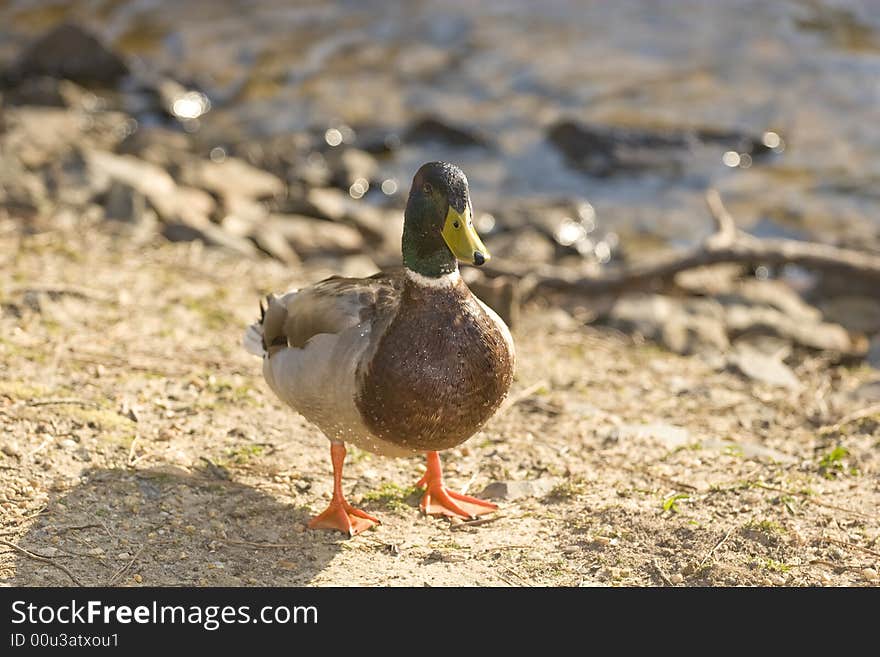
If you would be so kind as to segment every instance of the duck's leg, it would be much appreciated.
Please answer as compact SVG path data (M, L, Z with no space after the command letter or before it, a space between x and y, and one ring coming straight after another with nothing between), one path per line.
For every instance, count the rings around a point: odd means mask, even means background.
M419 506L426 515L443 515L468 519L492 512L498 508L495 504L451 491L444 486L439 455L437 451L429 451L427 455L427 469L425 474L416 485L427 489Z
M331 501L327 509L322 513L311 519L308 525L310 528L331 529L342 531L350 536L354 536L379 523L378 519L350 505L345 498L342 491L342 471L346 450L343 443L332 442L331 447L331 455L334 477L334 487Z

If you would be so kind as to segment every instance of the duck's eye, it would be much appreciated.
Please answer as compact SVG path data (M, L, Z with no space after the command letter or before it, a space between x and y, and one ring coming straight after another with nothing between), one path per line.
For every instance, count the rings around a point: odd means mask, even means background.
M454 228L458 229L459 227L460 229L460 223L459 221L455 221L453 224Z
M432 185L427 182L422 185L422 190L424 194L429 195L432 193L433 189Z

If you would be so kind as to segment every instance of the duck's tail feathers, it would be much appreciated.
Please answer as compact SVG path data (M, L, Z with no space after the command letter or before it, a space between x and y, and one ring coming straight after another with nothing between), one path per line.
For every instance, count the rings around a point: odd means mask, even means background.
M264 331L263 326L267 307L261 299L259 304L260 312L260 317L259 321L248 326L243 337L243 346L247 352L259 357L264 357L267 353L264 336Z
M262 323L256 323L249 326L246 330L243 340L243 345L247 352L259 357L266 356L266 351L263 345Z

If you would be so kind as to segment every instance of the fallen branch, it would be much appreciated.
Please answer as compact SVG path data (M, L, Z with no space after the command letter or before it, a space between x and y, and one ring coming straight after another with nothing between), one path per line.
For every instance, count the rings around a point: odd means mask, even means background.
M34 407L52 405L73 405L87 407L87 406L96 407L101 407L97 402L75 398L53 398L55 399L38 400L27 402L26 406Z
M706 202L716 227L715 232L695 248L687 252L661 256L642 264L636 263L592 277L579 277L554 267L543 268L539 271L531 271L512 265L490 265L481 270L491 277L504 275L527 280L527 297L538 291L560 291L594 295L614 293L670 281L678 273L695 268L718 264L757 264L774 265L795 264L809 269L847 273L856 277L880 282L880 255L818 243L779 238L757 238L737 229L733 218L726 209L717 190L709 188L706 193Z
M74 584L81 587L84 586L72 573L72 572L60 563L56 563L50 558L35 554L11 542L0 539L0 545L4 545L23 554L27 557L33 560L45 563L62 571L69 577Z
M824 537L823 540L849 549L861 551L876 557L880 557L880 552L855 544L828 537Z

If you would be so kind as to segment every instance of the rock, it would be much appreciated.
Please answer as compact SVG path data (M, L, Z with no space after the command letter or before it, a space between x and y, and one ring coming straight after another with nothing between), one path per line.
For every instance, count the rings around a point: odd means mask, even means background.
M364 241L359 231L342 223L311 218L300 215L275 215L269 216L266 224L285 238L295 251L303 257L308 257L332 254L337 255L354 254L364 250Z
M101 151L86 151L86 160L95 175L107 177L111 180L124 184L144 195L165 222L188 224L199 231L208 224L216 206L212 196L198 189L178 186L167 172L159 166L139 159L130 155L118 155Z
M42 177L26 170L19 159L11 156L6 156L0 151L0 207L5 208L12 212L21 216L33 216L37 214L39 206L44 203L48 193Z
M790 339L803 346L815 349L851 353L859 351L858 346L844 328L838 325L817 321L810 321L803 317L792 317L774 308L768 307L737 305L727 305L725 315L728 331L741 335L747 333L768 334Z
M676 353L689 354L705 350L727 351L729 344L723 319L725 314L718 303L710 299L695 299L681 300L661 295L633 294L620 297L606 314L605 321L626 332L635 332L661 343Z
M864 383L859 386L848 395L851 399L872 404L880 402L880 380L875 380Z
M734 291L728 294L719 295L719 302L726 306L768 306L777 310L789 318L813 324L820 322L822 318L821 312L816 308L804 302L798 293L789 285L783 281L747 279L739 282Z
M878 574L878 569L870 567L863 568L861 572L863 579L869 582L877 582L880 578L880 574Z
M702 315L672 316L663 326L660 337L660 342L671 351L683 355L690 355L701 351L708 347L722 352L726 351L729 345L726 329L723 323L716 318Z
M868 364L875 369L880 369L880 334L874 336L870 342L866 358Z
M3 138L3 150L11 155L26 168L33 170L43 167L56 167L61 159L73 152L89 148L111 150L124 136L131 120L125 115L117 112L103 112L86 115L82 113L61 108L30 106L26 108L8 108L3 113L8 125Z
M32 78L27 78L4 94L3 101L6 106L46 106L63 108L80 107L88 104L84 99L90 97L93 105L97 103L97 99L79 86L68 80L60 80L56 78L43 76Z
M166 169L173 165L183 168L192 160L190 138L187 133L155 125L149 125L140 127L120 142L117 150L119 154L133 155Z
M126 184L115 179L110 185L103 204L106 218L114 220L136 223L142 218L146 208L146 200L143 194Z
M866 333L875 333L880 332L880 300L865 296L848 295L850 296L840 296L824 300L820 303L819 307L826 319L841 325L851 331Z
M372 248L396 254L399 258L403 224L402 212L383 210L351 198L349 194L333 188L311 188L303 198L291 202L289 210L292 214L299 214L323 218L336 222L346 223L357 228Z
M647 424L628 424L617 427L612 430L612 437L619 439L653 439L661 443L668 449L674 449L688 444L692 440L690 432L685 428L663 423L649 423Z
M282 231L278 228L277 224L271 223L263 223L254 230L250 235L251 240L255 243L257 247L268 255L290 266L298 265L302 262L295 250L291 247L290 242Z
M252 258L258 256L258 251L254 243L245 238L233 235L225 231L219 226L210 222L206 222L197 226L192 224L172 221L167 223L163 226L162 233L169 241L188 241L199 240L208 245L222 247L248 258Z
M466 147L481 147L488 148L492 146L491 138L472 129L454 125L440 118L432 116L427 116L413 122L406 131L403 140L414 143L425 142L437 142L451 146Z
M493 482L486 486L478 496L487 498L496 499L512 500L531 497L541 497L547 495L553 488L556 482L550 479L539 479L528 481L499 481Z
M129 72L129 68L121 56L108 49L99 39L82 27L73 23L62 23L34 42L25 50L13 67L13 77L24 79L40 76L47 76L67 79L88 84L95 84L109 87L114 86Z
M739 344L737 348L728 358L729 365L751 380L777 387L781 387L793 390L799 390L801 385L793 371L779 359L774 359L745 344Z
M261 199L279 196L285 192L285 183L273 174L255 167L240 158L227 157L221 161L201 160L182 170L182 178L187 184L208 190L222 197L243 197L249 199Z
M16 458L21 456L20 450L16 444L11 442L7 442L0 446L0 451L7 456Z
M692 157L691 152L699 145L710 145L716 150L725 149L747 154L755 160L772 152L761 140L741 132L730 130L673 127L662 129L587 124L571 120L561 120L548 127L547 138L565 157L570 164L596 177L649 171L671 175L680 173Z

